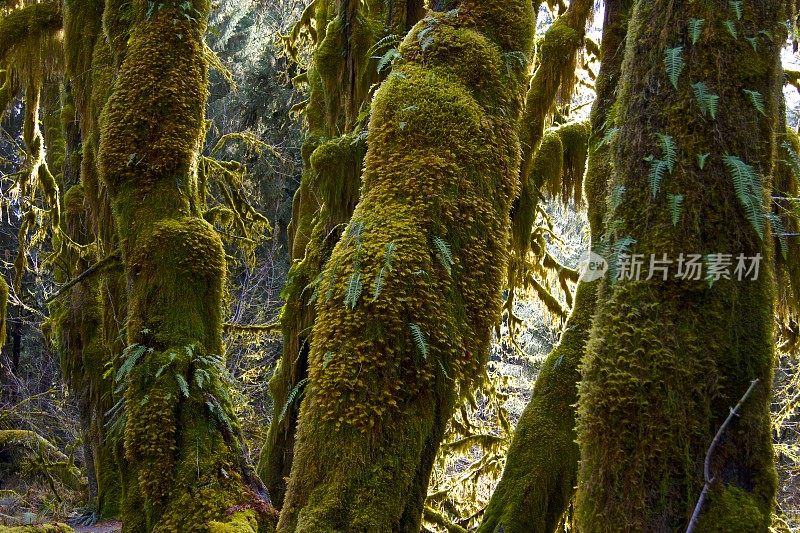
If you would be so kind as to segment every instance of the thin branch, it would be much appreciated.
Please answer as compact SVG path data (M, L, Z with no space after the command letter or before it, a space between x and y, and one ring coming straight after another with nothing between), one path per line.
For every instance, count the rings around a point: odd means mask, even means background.
M113 266L119 262L120 256L118 252L114 252L91 266L81 274L69 281L56 292L47 299L46 302L48 304L67 292L70 289L77 284L83 281L107 267Z
M714 480L711 473L711 464L714 452L721 439L722 436L754 389L759 382L759 379L755 379L741 398L734 408L731 409L729 415L720 427L707 451L704 464L704 473L705 483L686 531L686 533L693 533L697 525L701 511Z
M224 326L225 333L261 334L268 333L266 334L279 333L281 325L280 321L276 321L268 324L262 324L250 325L234 323L226 323Z

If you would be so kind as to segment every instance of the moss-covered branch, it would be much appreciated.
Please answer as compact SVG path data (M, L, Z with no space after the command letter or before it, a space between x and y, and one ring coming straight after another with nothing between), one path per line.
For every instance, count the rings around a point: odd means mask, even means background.
M63 25L61 2L55 1L48 1L40 3L31 4L23 8L11 11L7 16L0 16L0 61L4 60L9 52L30 38L35 38L41 35L52 35L62 29Z

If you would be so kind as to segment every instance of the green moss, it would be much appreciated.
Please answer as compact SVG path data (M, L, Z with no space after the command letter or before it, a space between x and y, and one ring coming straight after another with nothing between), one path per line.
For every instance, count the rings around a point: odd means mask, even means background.
M711 491L702 511L696 530L703 533L708 532L730 533L746 531L766 531L770 520L769 515L765 516L763 506L751 493L733 486L720 486Z
M52 524L30 525L11 527L4 527L0 530L4 533L73 533L73 529L67 525L62 523L56 523Z
M292 471L278 531L418 531L430 471L443 431L460 393L469 389L482 374L491 330L500 308L499 292L505 270L505 246L508 241L510 199L515 193L519 154L516 135L525 69L507 71L501 54L514 50L529 51L533 14L529 2L463 2L459 14L422 20L409 34L400 50L404 57L373 98L361 198L351 220L316 285L317 312L309 356L310 378L302 405ZM522 37L507 47L507 35ZM476 84L476 73L491 78Z
M612 185L626 187L618 209L607 213L609 242L628 237L637 240L630 252L675 259L681 254L726 253L765 257L758 281L721 280L715 283L677 279L602 282L597 313L582 370L579 399L578 434L581 457L576 504L577 527L583 531L684 529L701 489L704 456L716 430L754 378L761 382L715 455L711 473L720 482L745 492L765 522L754 530L767 530L776 484L770 437L769 393L773 369L774 277L769 264L774 250L749 224L721 158L725 153L738 155L770 177L775 164L777 119L780 96L779 40L762 39L759 55L771 68L761 74L737 71L736 62L753 47L744 39L726 41L728 52L721 61L715 46L695 46L674 90L663 65L664 50L677 44L661 37L683 33L690 18L705 19L710 39L723 39L725 13L705 3L692 3L679 13L668 14L667 1L638 2L632 16L616 111L615 173ZM653 198L645 157L658 154L658 133L671 135L678 149L674 170L662 183L662 191ZM764 28L779 32L780 10L778 4L747 4L750 17L738 24L742 35L754 35ZM725 103L712 123L698 109L691 84L703 80ZM672 225L666 194L684 195L683 217L678 225ZM742 91L742 83L765 96L767 116L760 115ZM702 171L695 162L698 153L712 154Z

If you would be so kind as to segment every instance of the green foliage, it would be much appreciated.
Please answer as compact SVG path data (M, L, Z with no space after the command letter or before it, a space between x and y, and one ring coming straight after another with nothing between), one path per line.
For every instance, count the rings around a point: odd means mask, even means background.
M677 225L681 215L683 206L684 196L679 194L668 194L668 202L672 220L673 225Z
M709 157L710 157L710 153L706 153L702 154L697 154L696 159L698 167L700 170L704 170L706 164Z
M747 218L762 240L764 236L764 211L761 179L754 168L735 156L725 155L723 159L724 164L732 178L737 197L745 211Z
M715 120L718 108L719 96L711 92L710 91L704 82L697 82L692 85L694 96L699 105L704 116L709 116Z
M738 39L738 35L735 23L731 20L727 20L723 22L723 24L726 30L734 39Z
M666 49L664 62L668 77L674 88L678 89L678 80L685 66L682 54L683 49L682 45L677 47Z
M187 398L189 397L189 387L187 382L183 375L179 373L175 373L175 378L178 385L184 397Z
M697 43L701 34L703 25L705 21L704 19L691 18L689 22L689 33L692 46Z
M677 160L677 148L673 138L669 134L658 133L660 143L662 152L662 158L657 160L654 156L649 156L644 160L650 163L649 181L652 197L655 198L660 190L660 186L667 173L671 174L674 170L674 166Z
M351 275L349 279L345 293L344 302L344 306L352 310L356 307L357 303L363 289L362 271L356 270Z
M296 383L290 391L287 397L286 401L283 406L279 417L282 421L284 419L289 408L294 402L302 398L302 396L305 392L305 388L310 378L304 378Z
M662 157L666 164L670 174L673 172L675 163L677 158L677 148L674 139L669 134L657 133L661 144L662 152Z
M382 55L379 60L377 66L377 71L379 75L388 67L392 64L392 62L402 56L397 48L391 48Z
M730 0L729 3L730 6L734 11L738 20L741 20L743 15L743 0Z
M409 324L409 329L411 332L412 338L420 355L422 355L423 359L427 359L429 353L427 340L419 325L412 323Z
M619 127L612 127L607 129L604 135L597 145L595 149L599 149L606 145L610 145L610 143L614 141L619 131Z
M611 196L611 203L612 211L615 211L621 204L626 188L624 185L617 185L612 189Z
M781 255L785 259L787 259L788 251L788 240L785 227L781 218L778 214L772 212L767 214L768 218L770 222L773 234L778 240Z
M630 236L626 236L615 241L612 247L612 255L611 260L609 263L609 273L612 285L616 283L622 262L624 256L629 255L631 247L636 244L636 240Z
M436 250L436 257L448 273L451 275L454 262L451 250L449 244L441 238L436 235L433 239L433 243Z
M382 291L385 283L385 275L392 270L392 261L396 248L396 246L392 241L385 246L384 253L384 261L373 282L373 301L377 299Z
M753 90L743 89L743 92L747 95L750 100L752 104L760 114L766 116L764 99L761 93Z

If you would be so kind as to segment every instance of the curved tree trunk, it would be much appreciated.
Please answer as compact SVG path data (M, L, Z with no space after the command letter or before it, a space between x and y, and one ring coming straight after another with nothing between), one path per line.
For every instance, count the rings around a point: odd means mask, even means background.
M105 26L119 70L103 116L98 159L100 174L109 191L127 277L127 348L116 379L124 389L125 492L122 519L127 532L207 530L256 531L270 520L271 507L261 484L244 463L239 430L226 389L222 337L222 296L226 273L225 253L214 229L199 216L196 177L197 155L203 134L207 79L203 39L210 4L203 0L188 2L170 1L154 4L108 0L104 15ZM125 20L132 21L127 41L124 29L113 25Z
M581 455L576 502L576 521L580 532L684 530L703 486L703 462L714 434L754 379L760 382L717 447L711 465L713 487L701 515L698 531L767 531L776 487L770 435L769 398L773 367L773 311L774 289L769 228L764 218L774 168L782 79L779 54L785 35L781 1L730 3L659 0L637 2L631 19L617 109L613 191L621 192L617 208L608 214L608 238L612 248L611 271L623 272L625 253L644 254L644 276L604 282L582 372L579 394L578 437ZM679 254L701 254L705 264L699 281L677 277ZM712 254L732 254L731 279L705 280ZM734 274L738 255L763 258L758 279ZM651 254L674 261L665 281L660 273L646 281Z
M309 358L310 380L301 409L294 463L278 529L282 531L418 531L431 467L444 430L460 392L470 388L481 372L500 305L499 296L504 272L510 202L514 196L520 159L516 136L525 77L524 64L532 42L534 16L529 1L493 2L466 0L453 10L433 14L413 28L400 48L403 58L377 93L373 105L361 200L343 237L337 245L316 289L317 312Z
M292 221L288 230L292 266L283 295L286 302L280 315L284 345L281 359L270 382L270 391L274 404L274 414L260 459L258 470L277 506L282 504L292 463L296 428L303 388L308 376L308 358L311 330L316 316L312 292L308 287L317 281L357 203L366 145L361 135L364 128L359 122L360 111L368 105L371 87L385 76L378 69L376 56L391 50L391 44L372 50L373 46L388 34L404 34L423 14L421 0L397 0L368 2L321 0L313 7L317 42L312 65L306 75L311 90L305 112L309 127L303 146L304 172L293 206Z
M485 512L479 532L534 533L555 532L573 496L577 477L579 455L575 429L575 405L577 401L577 385L580 378L579 367L584 354L596 306L598 280L581 282L577 289L572 313L566 323L559 345L549 354L536 381L532 397L517 426L502 477ZM592 131L588 167L583 189L587 200L593 245L597 245L604 232L603 222L606 210L607 182L612 171L610 147L601 142L606 133L608 116L615 99L624 49L624 43L631 0L609 0L605 6L604 30L601 51L602 61L596 84L597 96L591 115Z

